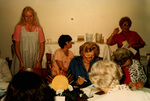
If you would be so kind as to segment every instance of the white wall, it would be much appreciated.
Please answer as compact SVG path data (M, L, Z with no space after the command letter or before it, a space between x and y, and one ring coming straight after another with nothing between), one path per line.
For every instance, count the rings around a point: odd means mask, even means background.
M150 43L149 34L150 30L149 28L150 20L149 22L150 16L150 0L0 0L0 47L1 57L11 57L11 53L10 48L12 42L11 41L11 35L13 34L15 25L16 25L19 20L22 10L25 6L30 6L35 9L38 15L39 19L44 31L45 37L45 39L50 38L53 40L51 41L57 41L57 40L61 34L68 34L72 36L74 42L75 40L76 42L78 34L79 35L85 35L86 31L88 33L96 34L94 33L101 33L104 35L105 41L109 36L112 32L115 27L119 27L118 23L121 17L125 16L129 16L131 19L133 23L131 29L132 30L137 31L146 43L148 45L141 49L141 55L146 55L146 53L150 52L150 46L149 48Z

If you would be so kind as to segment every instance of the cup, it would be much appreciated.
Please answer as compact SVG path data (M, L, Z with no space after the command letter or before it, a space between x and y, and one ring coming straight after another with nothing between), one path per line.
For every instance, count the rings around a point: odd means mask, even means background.
M95 39L94 38L93 34L86 33L86 42L91 42Z
M77 41L84 41L84 36L80 35L80 37L79 35Z
M99 43L100 43L100 42L102 38L102 34L96 33L96 42Z
M51 43L51 38L48 38L47 41L47 43Z
M100 41L101 44L105 43L104 42L104 37L102 37Z

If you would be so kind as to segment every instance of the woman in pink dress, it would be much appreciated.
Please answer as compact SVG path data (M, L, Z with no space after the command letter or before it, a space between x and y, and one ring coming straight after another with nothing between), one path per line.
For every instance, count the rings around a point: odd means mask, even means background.
M55 75L61 74L65 75L67 71L71 60L74 56L71 50L69 50L72 46L72 41L71 43L72 38L68 35L61 35L58 40L58 43L61 48L57 49L54 54L53 56L52 63L52 68L51 72L52 76L57 76Z
M19 70L23 70L27 68L39 68L41 67L41 63L44 52L45 41L43 32L37 17L37 15L33 8L32 8L28 6L24 8L22 12L21 18L18 24L16 25L13 37L13 39L15 42L15 53L16 53L13 59L11 70L13 75L17 73Z

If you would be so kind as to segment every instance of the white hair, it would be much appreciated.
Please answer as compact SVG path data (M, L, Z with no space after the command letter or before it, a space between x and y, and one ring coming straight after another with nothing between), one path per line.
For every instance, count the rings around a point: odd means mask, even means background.
M101 61L96 61L98 62L94 63L89 74L89 77L92 83L97 87L103 88L107 87L111 87L118 84L123 75L122 71L120 66L115 63L115 62L107 60L99 60Z

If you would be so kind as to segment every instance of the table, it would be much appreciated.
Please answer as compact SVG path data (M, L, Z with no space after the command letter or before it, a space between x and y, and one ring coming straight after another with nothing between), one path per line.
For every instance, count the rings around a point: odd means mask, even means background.
M46 68L46 60L47 62L46 57L46 53L51 53L53 57L54 52L59 48L60 48L58 44L56 43L46 43L45 46L45 51L42 62L42 68ZM97 44L100 48L100 52L99 57L103 58L105 60L110 60L111 53L110 50L109 46L107 44L103 44L97 43ZM72 48L70 50L73 52L74 56L79 56L80 55L79 52L79 47L83 44L85 43L83 42L74 42L74 44L72 44Z
M87 99L87 101L94 101L99 98L103 97L105 94L103 93L99 93L102 92L95 89L92 93L94 93L94 96L92 97ZM135 88L131 88L132 91L138 91L149 92L150 94L150 88L143 87L141 90L136 90ZM96 92L100 92L96 94L95 95ZM93 89L92 88L92 90L93 90Z

